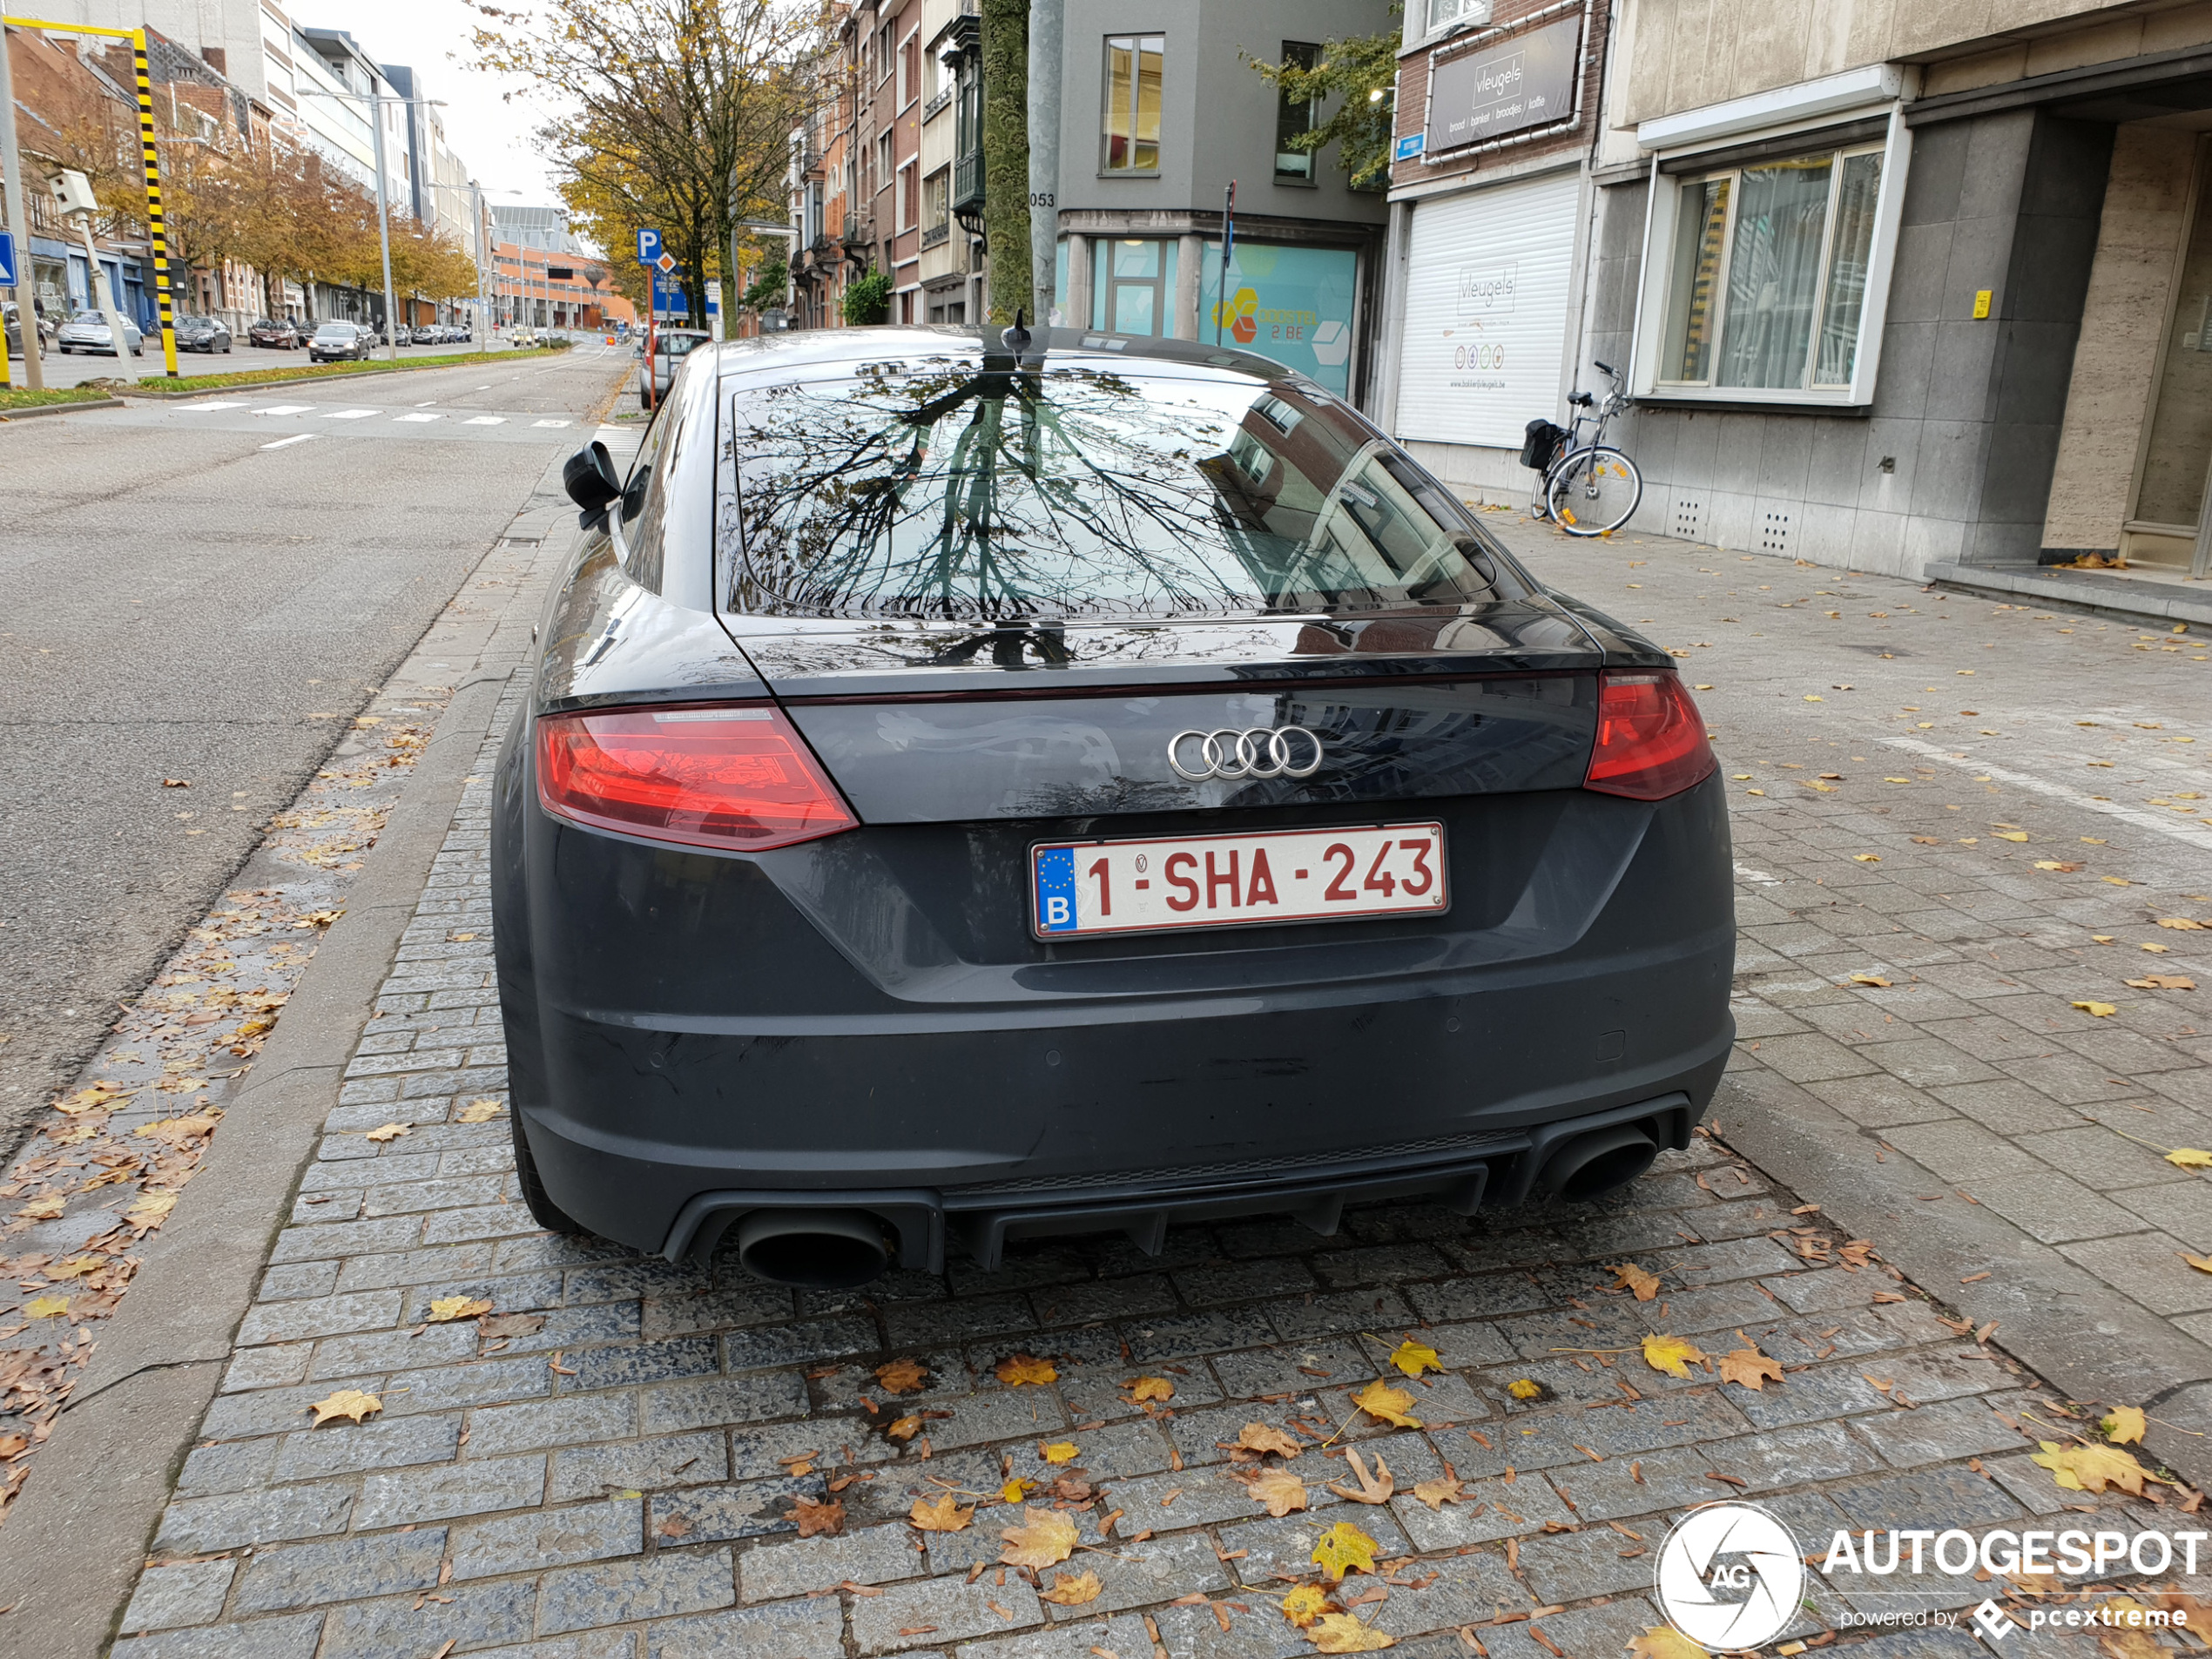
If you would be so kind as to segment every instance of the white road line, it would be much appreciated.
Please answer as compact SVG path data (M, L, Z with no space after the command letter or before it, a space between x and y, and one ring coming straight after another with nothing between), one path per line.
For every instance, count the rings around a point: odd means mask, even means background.
M337 420L353 420L374 416L381 411L367 408L329 412L324 418Z
M232 409L245 407L242 403L226 401L202 401L178 406L179 412L209 412Z
M572 423L569 421L563 419L543 419L532 422L535 428L564 428Z
M2212 852L2212 826L2167 818L2114 801L2097 799L2086 792L1988 762L1976 760L1915 738L1885 733L1880 740L1959 769L1986 775L1993 781L2014 786L2148 829L2202 851Z
M310 433L301 433L265 444L260 447L265 450L280 448L312 440L319 435Z
M442 418L441 415L433 413L428 414L416 412L402 415L395 418L395 423L408 422L429 422Z
M436 401L436 400L425 400L414 406L418 408L429 407Z
M506 423L504 417L482 415L469 418L464 423L470 425L492 425Z
M254 409L255 415L287 415L310 412L314 406L282 404Z

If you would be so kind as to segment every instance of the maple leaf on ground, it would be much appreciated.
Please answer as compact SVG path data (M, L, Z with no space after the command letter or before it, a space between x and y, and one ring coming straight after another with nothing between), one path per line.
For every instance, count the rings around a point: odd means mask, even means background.
M2112 1485L2133 1495L2142 1496L2145 1480L2156 1479L2129 1453L2111 1445L2087 1445L2067 1448L2056 1442L2042 1441L2040 1452L2031 1455L2032 1461L2052 1471L2057 1484L2063 1489L2101 1493Z
M1689 1362L1706 1360L1707 1356L1693 1344L1684 1339L1669 1335L1648 1334L1642 1339L1642 1351L1646 1362L1655 1370L1686 1380L1689 1378Z
M2185 1262L2193 1268L2202 1272L2212 1273L2212 1258L2195 1255L2184 1251L2179 1252Z
M1425 1370L1443 1371L1439 1354L1432 1346L1415 1341L1409 1334L1389 1356L1389 1362L1408 1378L1419 1378Z
M2147 1430L2146 1414L2141 1408L2134 1406L2116 1407L2101 1420L2101 1426L2110 1441L2115 1444L2141 1443Z
M1347 1447L1345 1454L1359 1483L1357 1492L1336 1482L1330 1483L1328 1489L1348 1500L1371 1505L1386 1503L1394 1492L1394 1480L1379 1453L1375 1455L1375 1471L1371 1473L1361 1460L1358 1449Z
M1000 1361L995 1369L995 1373L1000 1381L1008 1386L1050 1384L1057 1379L1057 1371L1049 1361L1037 1359L1026 1352L1017 1352Z
M1317 1585L1303 1584L1289 1591L1282 1599L1279 1606L1288 1622L1302 1629L1311 1626L1330 1606L1325 1592Z
M174 1191L152 1191L144 1193L125 1211L124 1218L133 1224L151 1229L158 1227L175 1206L180 1195Z
M1264 1505L1271 1516L1280 1517L1296 1510L1305 1510L1308 1506L1308 1494L1302 1480L1289 1470L1278 1467L1264 1470L1246 1483L1248 1492L1254 1501Z
M1297 1457L1302 1449L1302 1443L1283 1430L1261 1422L1251 1422L1244 1425L1235 1445L1235 1449L1263 1455L1269 1453L1278 1453L1287 1460Z
M55 1295L35 1298L24 1306L24 1312L30 1318L49 1318L66 1314L68 1307L67 1297Z
M1885 988L1892 988L1894 982L1889 978L1869 973L1858 973L1850 975L1847 983Z
M411 1127L395 1123L388 1123L380 1127L366 1132L364 1137L373 1143L382 1143L390 1142L411 1133Z
M315 1414L312 1428L342 1417L358 1425L364 1421L367 1415L382 1411L381 1401L378 1396L351 1388L342 1389L312 1405L310 1408Z
M1038 1482L1026 1477L1015 1477L1007 1480L1001 1489L1000 1495L1001 1501L1009 1505L1021 1503L1037 1487Z
M1379 1651L1394 1646L1394 1638L1347 1613L1325 1614L1307 1633L1317 1651L1325 1654L1347 1654Z
M1087 1570L1080 1575L1056 1572L1053 1588L1037 1592L1039 1600L1057 1605L1071 1607L1085 1605L1097 1599L1103 1590L1103 1585L1095 1572Z
M2099 1018L2108 1017L2118 1012L2116 1005L2092 1000L2078 1000L2071 1002L2070 1006Z
M885 1431L888 1438L903 1441L910 1440L918 1433L924 1420L919 1413L902 1416L888 1425Z
M1521 1379L1508 1385L1507 1391L1512 1397L1520 1399L1530 1399L1537 1397L1543 1392L1542 1386L1529 1379Z
M1723 1383L1733 1382L1756 1392L1762 1392L1765 1380L1783 1381L1784 1372L1779 1362L1760 1352L1757 1345L1739 1330L1736 1332L1745 1345L1720 1358L1717 1368Z
M1630 1642L1628 1650L1630 1659L1707 1659L1707 1650L1670 1626L1650 1627Z
M1463 1501L1465 1497L1463 1487L1452 1464L1447 1460L1442 1477L1418 1483L1413 1489L1413 1495L1433 1511L1440 1510L1444 1502Z
M538 1334L546 1325L546 1315L536 1313L506 1313L482 1318L479 1323L480 1333L487 1339L508 1339Z
M805 1496L794 1498L794 1508L785 1512L782 1518L795 1524L801 1539L820 1534L836 1535L841 1533L846 1521L846 1512L842 1500L819 1501Z
M455 1295L434 1299L429 1305L427 1318L428 1323L451 1322L479 1317L491 1312L493 1305L489 1300L469 1298L465 1295Z
M1071 1440L1042 1445L1041 1453L1045 1462L1050 1465L1060 1465L1072 1462L1080 1453L1080 1447Z
M2178 1148L2165 1155L2165 1161L2184 1169L2202 1169L2212 1168L2212 1152L2193 1148Z
M1419 1428L1424 1426L1420 1420L1407 1414L1413 1398L1407 1390L1392 1387L1378 1378L1352 1397L1352 1403L1371 1416L1397 1426Z
M477 1099L463 1108L456 1114L455 1121L466 1124L475 1124L489 1122L503 1109L502 1103L495 1099Z
M1632 1262L1609 1265L1607 1270L1616 1275L1616 1288L1632 1291L1639 1302L1648 1302L1655 1298L1660 1287L1659 1278Z
M958 1532L969 1527L974 1510L973 1507L961 1507L950 1493L941 1493L934 1504L917 1499L909 1512L908 1519L916 1528L927 1532Z
M2196 989L2195 981L2187 975L2176 974L2153 974L2140 978L2127 979L2123 982L2133 988L2188 990Z
M1130 1399L1133 1403L1141 1403L1149 1400L1166 1401L1172 1398L1174 1391L1172 1383L1166 1379L1149 1376L1141 1376L1131 1379L1125 1386L1130 1389Z
M1347 1571L1355 1569L1372 1574L1374 1570L1378 1541L1349 1521L1339 1521L1321 1535L1309 1559L1322 1567L1332 1581L1341 1581Z
M917 1392L924 1386L927 1374L925 1367L911 1357L900 1357L876 1368L874 1374L881 1386L888 1393L896 1395Z
M1001 1559L1005 1565L1035 1568L1055 1566L1069 1558L1079 1539L1076 1524L1064 1514L1052 1510L1039 1511L1023 1505L1024 1525L1001 1529L1001 1536L1006 1542Z

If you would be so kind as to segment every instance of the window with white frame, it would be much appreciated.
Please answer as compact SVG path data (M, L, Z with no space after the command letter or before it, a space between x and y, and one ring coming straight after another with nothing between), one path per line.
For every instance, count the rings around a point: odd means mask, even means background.
M1492 10L1491 0L1425 0L1427 32L1432 33L1456 25L1486 24L1490 21Z
M1107 174L1157 173L1160 167L1161 118L1164 37L1160 36L1109 37L1105 43L1105 99L1101 172Z
M1874 251L1884 153L1879 144L1820 151L1678 179L1656 389L1842 392L1853 385Z

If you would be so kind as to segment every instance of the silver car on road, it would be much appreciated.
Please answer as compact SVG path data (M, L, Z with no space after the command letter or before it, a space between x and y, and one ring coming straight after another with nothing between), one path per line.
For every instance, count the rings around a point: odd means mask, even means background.
M63 354L118 354L107 314L94 309L85 308L76 311L60 328L55 342ZM143 355L143 336L139 328L127 318L121 318L128 349L132 356Z

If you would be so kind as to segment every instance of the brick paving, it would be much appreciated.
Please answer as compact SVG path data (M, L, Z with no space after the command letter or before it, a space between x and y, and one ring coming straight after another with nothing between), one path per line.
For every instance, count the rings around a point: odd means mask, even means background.
M485 869L488 782L472 783L158 1534L115 1652L150 1659L464 1653L552 1659L913 1653L1008 1659L1286 1655L1313 1650L1278 1609L1326 1527L1350 1519L1377 1541L1383 1572L1350 1575L1337 1595L1411 1654L1610 1655L1652 1623L1651 1553L1683 1507L1739 1490L1773 1507L1810 1549L1838 1527L2079 1524L2066 1511L2151 1513L2140 1501L2060 1491L2027 1455L2061 1418L2033 1376L1878 1258L1858 1266L1819 1217L1709 1136L1609 1204L1457 1216L1408 1204L1352 1211L1332 1239L1272 1219L1174 1231L1157 1258L1111 1238L1017 1246L998 1273L895 1274L857 1293L796 1293L755 1284L727 1260L680 1266L536 1231L515 1190L503 1114L468 1123L504 1096ZM2188 653L2131 653L2135 630L2027 614L1975 667L1974 717L1935 710L1933 658L1979 651L1992 607L1760 560L1762 639L1727 640L1694 579L1728 556L1673 545L1537 548L1562 585L1618 610L1626 561L1647 561L1654 635L1689 653L1730 777L1744 892L1737 1089L1845 1113L1878 1154L1942 1175L1935 1203L1978 1202L2157 1314L2211 1336L2212 1303L2164 1258L2200 1234L2201 1184L2102 1121L2163 1143L2211 1144L2199 995L2121 989L2121 978L2189 964L2197 940L2156 916L2212 917L2199 850L2141 821L2194 789L2175 696L2200 693ZM1075 1608L1039 1600L1055 1579L998 1564L1009 1479L1069 1515L1103 1593ZM1224 1443L1257 1421L1297 1435L1311 1510L1271 1519L1236 1480ZM1654 1372L1634 1349L1646 1331L1684 1336L1717 1354L1748 1339L1789 1369L1765 1390ZM1393 1429L1350 1404L1408 1332L1437 1349L1444 1370L1407 1384L1421 1429ZM1823 610L1867 599L1891 612L1858 652L1807 651ZM1815 1577L1801 1635L1901 1603ZM1979 1650L1955 1628L1842 1638L1884 1659ZM1387 1461L1399 1491L1380 1507L1341 1499L1346 1446ZM906 1515L948 1490L978 1507L968 1530L924 1535ZM381 1397L368 1421L309 1428L311 1404L346 1387ZM837 1498L841 1534L799 1537L796 1501ZM458 1294L491 1302L495 1323L431 1321L430 1302ZM1007 1386L995 1368L1017 1352L1050 1359L1052 1383ZM901 1357L927 1368L922 1391L894 1398L875 1372ZM1433 1509L1410 1492L1450 1464L1467 1495ZM1919 1592L1922 1605L1968 1607L1993 1587L1966 1583ZM1650 1302L1613 1287L1621 1261L1660 1277ZM1988 758L1969 717L2013 736L2000 761ZM2036 1652L2092 1653L2087 1639L2044 1634ZM1132 1402L1137 1376L1171 1383L1168 1401ZM2101 675L2060 692L2054 668Z

